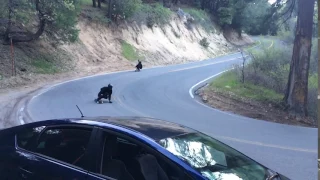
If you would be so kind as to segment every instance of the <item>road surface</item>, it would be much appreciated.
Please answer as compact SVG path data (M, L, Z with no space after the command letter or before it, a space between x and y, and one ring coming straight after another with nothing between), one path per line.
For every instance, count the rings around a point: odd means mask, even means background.
M199 102L190 95L190 88L199 82L211 76L231 68L233 64L239 63L240 53L188 64L145 69L140 72L128 71L90 77L59 84L43 91L32 99L26 109L34 120L40 120L57 118L80 117L80 114L76 107L78 105L85 116L143 116L159 118L188 126L212 136L239 150L259 162L276 171L296 180L317 180L317 129L285 125L256 120L227 113L207 107ZM102 86L108 85L108 83L112 83L114 87L113 104L95 104L93 100Z

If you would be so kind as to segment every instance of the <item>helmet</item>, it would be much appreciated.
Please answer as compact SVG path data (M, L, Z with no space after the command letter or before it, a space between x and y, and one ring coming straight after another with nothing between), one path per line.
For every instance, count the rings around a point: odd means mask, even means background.
M108 87L113 87L112 84L108 84Z

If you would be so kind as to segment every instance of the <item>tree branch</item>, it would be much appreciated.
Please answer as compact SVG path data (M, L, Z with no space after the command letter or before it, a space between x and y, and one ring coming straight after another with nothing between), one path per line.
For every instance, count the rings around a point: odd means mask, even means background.
M11 38L13 40L11 41L15 43L18 42L29 42L38 39L43 33L45 29L46 23L47 22L45 16L46 14L43 12L42 11L40 7L40 0L35 0L36 9L38 13L39 23L38 30L34 33L32 33L28 31L23 32L19 31L14 31L11 26L12 26L11 21L10 23L9 21L10 25L7 30L5 43L3 44L8 44L8 42ZM8 20L10 21L10 19Z

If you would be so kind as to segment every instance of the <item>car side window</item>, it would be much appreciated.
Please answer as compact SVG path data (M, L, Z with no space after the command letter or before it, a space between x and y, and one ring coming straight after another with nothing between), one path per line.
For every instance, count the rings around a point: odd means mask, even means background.
M44 130L45 126L39 126L41 127L28 128L22 131L17 134L17 146L20 148L30 151L32 151L33 147L34 147L37 139L42 131Z
M103 145L100 174L117 179L143 179L147 180L152 179L184 180L189 180L190 178L178 167L170 163L170 164L163 160L152 152L148 151L142 146L128 139L122 137L118 137L113 135L107 134L103 140Z
M51 128L45 130L41 135L38 140L35 147L34 152L50 157L75 166L83 168L85 167L85 162L84 157L91 134L92 129L80 128Z

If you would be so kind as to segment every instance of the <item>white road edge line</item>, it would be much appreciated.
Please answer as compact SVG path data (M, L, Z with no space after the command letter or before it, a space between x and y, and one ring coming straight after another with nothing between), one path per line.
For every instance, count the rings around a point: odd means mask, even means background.
M219 75L223 73L231 70L235 68L231 68L231 69L226 70L211 76L201 81L194 85L189 89L189 93L192 98L194 98L193 91L194 88L203 83Z

